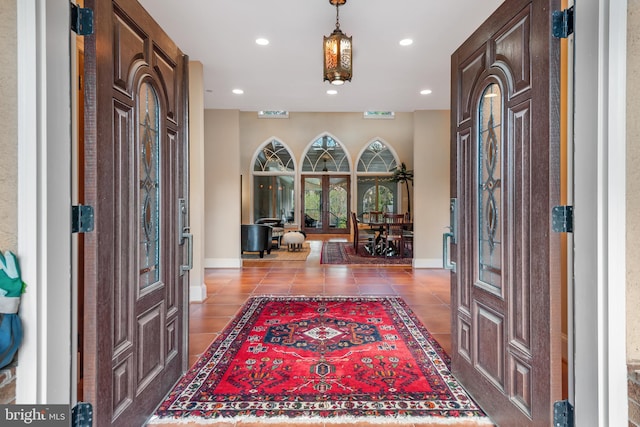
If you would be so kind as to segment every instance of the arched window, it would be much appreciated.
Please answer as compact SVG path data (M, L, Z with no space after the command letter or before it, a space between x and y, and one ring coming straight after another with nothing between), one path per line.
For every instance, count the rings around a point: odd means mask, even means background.
M392 181L392 170L399 164L395 154L386 143L378 139L376 139L367 146L360 155L357 164L357 212L360 216L363 213L372 211L393 212L397 212L398 200L398 184Z
M349 159L340 143L328 135L324 135L313 142L305 154L301 168L303 173L316 172L342 172L346 173L350 172Z
M295 163L290 151L279 140L273 139L258 149L254 157L253 166L253 208L254 220L262 218L278 218L292 222L295 210Z

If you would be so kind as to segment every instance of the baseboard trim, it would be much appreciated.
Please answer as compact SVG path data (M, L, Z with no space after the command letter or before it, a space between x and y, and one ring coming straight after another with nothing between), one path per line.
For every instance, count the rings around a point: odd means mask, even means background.
M189 288L189 302L203 302L207 297L207 290L206 286L203 282L201 285L191 286Z
M442 259L422 259L414 258L413 261L413 268L417 269L428 268L443 268L443 266Z
M204 258L204 268L242 268L242 260L239 258Z

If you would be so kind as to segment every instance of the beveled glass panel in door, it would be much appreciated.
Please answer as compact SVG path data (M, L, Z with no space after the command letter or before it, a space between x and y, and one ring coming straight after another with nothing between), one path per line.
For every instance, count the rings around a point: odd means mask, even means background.
M500 88L497 84L493 83L486 87L480 102L479 111L479 125L477 166L478 174L478 204L477 209L478 215L477 240L479 245L478 262L478 277L481 282L496 288L500 288L502 280L502 224L503 220L502 207L502 96Z
M140 183L139 194L140 211L139 226L139 287L143 289L159 281L160 277L160 172L159 168L160 158L159 106L156 92L150 84L144 83L140 86L138 107L139 127L138 131L139 143L139 179Z

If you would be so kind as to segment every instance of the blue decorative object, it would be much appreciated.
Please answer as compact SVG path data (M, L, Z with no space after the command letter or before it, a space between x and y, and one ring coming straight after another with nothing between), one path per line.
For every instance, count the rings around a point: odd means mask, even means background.
M21 321L18 313L21 295L24 291L25 285L22 281L19 266L15 256L12 252L6 251L3 256L0 252L0 368L3 368L11 363L23 339L23 331Z

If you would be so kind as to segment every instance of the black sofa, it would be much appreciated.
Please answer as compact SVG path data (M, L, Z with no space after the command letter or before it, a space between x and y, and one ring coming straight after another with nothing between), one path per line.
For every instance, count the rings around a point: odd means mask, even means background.
M241 224L241 253L248 252L260 252L260 258L263 258L265 250L270 255L272 244L272 227L264 224Z

